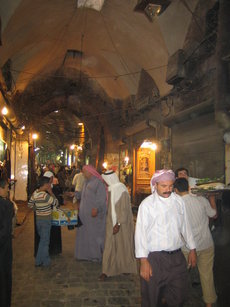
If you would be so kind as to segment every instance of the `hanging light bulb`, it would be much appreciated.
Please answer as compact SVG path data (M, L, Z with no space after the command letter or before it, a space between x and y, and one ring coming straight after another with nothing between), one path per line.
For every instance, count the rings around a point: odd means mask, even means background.
M108 169L107 168L108 163L107 162L103 162L102 166L103 166L104 169Z
M7 115L8 113L8 108L7 107L3 107L1 112L2 112L3 115Z
M155 150L157 149L157 145L156 144L149 141L144 141L140 147L141 148L146 148L150 149Z
M38 139L38 134L37 133L33 133L32 136L33 141L34 140Z

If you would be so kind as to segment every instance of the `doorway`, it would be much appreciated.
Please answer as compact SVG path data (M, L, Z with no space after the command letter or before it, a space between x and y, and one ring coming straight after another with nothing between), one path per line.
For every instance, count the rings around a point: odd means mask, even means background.
M135 204L139 205L142 200L147 196L151 194L150 181L150 180L152 176L155 171L155 158L156 144L152 142L148 141L144 141L139 148L135 149L134 150L134 158L135 156L134 166L133 187L134 187L133 192L133 199L135 200Z

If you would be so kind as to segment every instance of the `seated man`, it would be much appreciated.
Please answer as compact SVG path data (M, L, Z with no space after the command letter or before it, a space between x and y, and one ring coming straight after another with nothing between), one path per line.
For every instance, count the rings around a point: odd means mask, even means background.
M177 194L181 196L184 202L188 217L192 230L196 246L197 258L197 265L200 277L201 284L203 295L203 299L207 307L211 307L213 303L215 303L217 297L215 290L213 276L214 250L214 245L211 233L209 227L209 217L216 217L216 209L215 205L211 206L211 205L205 197L199 196L194 195L189 193L189 188L188 181L184 178L177 178L174 184L174 189ZM188 249L185 247L182 249L186 259L188 258Z

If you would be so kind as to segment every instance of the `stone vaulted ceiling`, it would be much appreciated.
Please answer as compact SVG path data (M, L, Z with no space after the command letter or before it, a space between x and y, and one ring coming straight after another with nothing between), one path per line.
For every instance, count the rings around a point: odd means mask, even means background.
M143 13L133 12L138 0L105 0L101 11L85 7L78 8L76 0L0 0L0 7L2 46L0 46L0 64L1 68L10 58L11 62L10 68L13 79L13 84L10 93L18 109L35 119L38 114L44 118L57 109L66 105L77 118L91 116L91 124L94 125L94 114L106 113L110 114L115 110L122 107L122 102L137 94L140 72L143 68L150 74L159 90L161 96L167 94L170 90L170 86L165 82L167 67L168 57L178 49L183 47L184 42L192 17L191 13L186 6L187 2L191 12L195 9L198 0L173 0L164 13L150 22Z

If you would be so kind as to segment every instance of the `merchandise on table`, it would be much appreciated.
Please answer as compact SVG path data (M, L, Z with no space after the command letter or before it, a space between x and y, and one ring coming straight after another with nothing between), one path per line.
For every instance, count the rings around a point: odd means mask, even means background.
M210 178L203 178L196 180L196 186L198 186L206 184L213 184L214 186L218 184L219 183L223 184L224 180L224 176L220 177Z
M220 190L225 188L225 185L223 183L219 182L209 182L211 183L206 183L198 185L197 186L196 188L198 189L213 190Z
M55 226L62 226L77 225L78 221L78 211L75 209L56 209L58 210L53 210L51 224Z
M194 188L191 189L191 192L194 194L208 196L212 194L213 195L218 195L224 191L225 190L229 190L229 187L225 186L223 183L219 182L209 182L211 183L202 184L198 185Z

